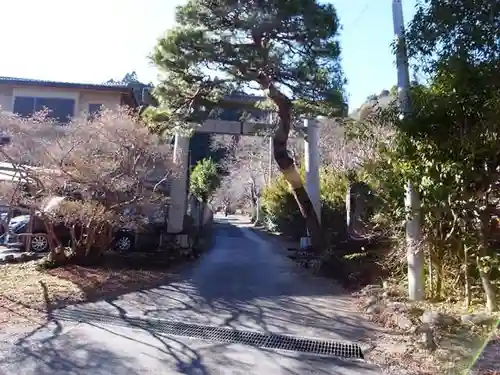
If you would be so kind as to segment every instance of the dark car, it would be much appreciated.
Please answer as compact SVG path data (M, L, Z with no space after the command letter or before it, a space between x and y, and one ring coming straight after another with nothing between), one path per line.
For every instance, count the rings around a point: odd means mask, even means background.
M30 219L30 215L21 215L12 218L8 224L8 231L3 236L4 245L8 247L25 247L26 236L18 236L21 234L27 233L28 229L28 224ZM33 226L33 236L31 236L31 243L29 251L38 252L45 252L49 250L49 245L43 222L38 217Z
M21 215L10 219L8 226L8 231L4 236L4 245L14 247L26 247L26 236L18 236L21 234L27 233L30 215ZM31 238L31 243L29 251L38 252L47 252L49 249L49 243L47 238L45 225L39 217L35 216L32 233L34 234ZM134 251L135 243L135 237L134 232L126 228L119 228L114 232L113 246L117 251L124 252ZM63 224L58 224L54 229L54 233L61 243L69 245L71 238L69 231Z
M119 252L148 251L153 251L158 248L156 239L161 238L159 234L165 228L164 213L161 209L150 217L144 217L133 220L128 220L115 228L112 241L112 247ZM25 214L21 215L11 218L8 224L8 232L3 235L3 242L5 246L25 249L27 236L21 235L28 232L28 227L30 216ZM38 252L45 252L49 250L49 243L47 238L45 224L37 213L34 217L32 229L31 243L29 251ZM63 201L68 200L82 200L81 195L75 195L49 196L42 205L41 210L48 212L57 207ZM66 246L70 246L71 238L70 230L62 223L54 226L54 233L60 242ZM125 218L133 218L137 207L125 208L123 213ZM139 241L143 246L135 246Z
M0 134L0 146L6 146L10 144L11 143L11 139L10 135L1 133L3 134Z
M10 216L9 213L9 206L6 206L0 205L0 236L4 234L8 225L9 218L13 218L24 214L29 211L28 209L21 207L16 207L10 208Z
M113 247L117 252L153 252L158 249L160 238L166 227L166 221L164 217L164 213L161 209L147 217L136 215L141 211L136 209L139 207L129 207L124 209L123 213L123 217L128 219L121 224L116 230L114 234ZM132 220L129 218L136 218Z
M28 231L30 215L13 211L7 226L7 232L5 232L5 226L3 225L0 233L3 245L8 247L36 252L47 252L49 249L49 242L47 237L45 224L37 212L34 216L34 221L32 227L32 232L30 249L26 249L27 240L28 236L25 235ZM114 237L113 242L122 251L130 251L134 244L132 232L125 230L117 230ZM67 246L71 243L71 235L69 229L62 223L54 225L54 233L61 243ZM63 200L72 199L76 197L64 196L54 196L47 198L41 209L48 212L59 205ZM0 214L0 220L7 220L8 216L7 211Z

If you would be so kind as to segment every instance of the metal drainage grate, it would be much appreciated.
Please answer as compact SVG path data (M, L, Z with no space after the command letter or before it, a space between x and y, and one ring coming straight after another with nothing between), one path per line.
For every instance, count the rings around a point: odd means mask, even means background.
M152 330L168 335L181 336L219 342L242 344L262 348L275 349L344 358L359 359L365 359L359 345L328 340L319 340L276 334L266 334L257 332L234 330L229 328L205 326L165 320L133 318L123 318L116 316L102 314L86 310L64 309L53 314L54 318L62 320L78 321L86 323L101 323L118 326L131 326L147 330Z

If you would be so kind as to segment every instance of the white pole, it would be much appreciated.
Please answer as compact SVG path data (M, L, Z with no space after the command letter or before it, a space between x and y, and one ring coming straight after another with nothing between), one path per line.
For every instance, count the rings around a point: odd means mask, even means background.
M413 187L412 183L408 181L405 188L405 206L409 213L406 223L406 237L407 251L408 273L408 286L409 298L412 300L423 300L425 296L424 273L424 255L421 249L420 203L418 193ZM409 90L410 86L408 62L404 32L404 23L402 5L402 0L393 0L392 7L394 31L397 41L397 55L396 53L398 96L402 119L411 113L411 106Z
M270 134L269 136L268 153L268 180L267 182L269 186L272 184L273 161L274 156L273 155L273 138ZM269 124L273 126L274 126L274 114L273 112L269 112L268 119Z
M273 137L271 136L269 137L268 156L268 185L270 186L272 183L273 160Z

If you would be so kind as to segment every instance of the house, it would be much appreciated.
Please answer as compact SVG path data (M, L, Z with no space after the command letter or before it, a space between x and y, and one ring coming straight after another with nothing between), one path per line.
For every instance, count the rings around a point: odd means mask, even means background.
M92 84L46 81L7 77L0 77L0 108L5 111L17 113L22 116L29 116L45 107L50 110L50 116L64 123L71 117L84 113L93 113L103 106L107 108L113 109L120 105L125 105L135 108L139 105L133 90L129 85L111 83L101 84Z
M366 118L370 114L375 113L379 109L383 109L389 107L396 99L390 92L389 90L382 90L379 95L370 95L364 103L350 114L349 113L349 117L358 120L362 120Z

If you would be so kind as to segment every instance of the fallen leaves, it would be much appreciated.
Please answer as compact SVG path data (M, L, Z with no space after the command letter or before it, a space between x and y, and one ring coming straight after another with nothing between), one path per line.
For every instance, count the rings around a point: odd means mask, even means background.
M25 263L0 265L0 330L12 325L26 325L37 324L45 320L52 309L59 308L72 304L85 302L107 297L113 297L133 291L155 286L165 281L171 273L168 269L150 269L102 268L89 268L77 266L71 266L49 270L39 270L37 266L37 260Z
M394 328L392 317L399 314L398 309L387 309L389 314L368 314L370 319L384 328L385 332L371 342L374 348L367 354L366 359L381 366L384 370L384 374L405 375L423 375L453 373L460 373L471 365L491 330L490 326L480 326L462 325L457 318L457 323L444 327L435 327L433 332L438 347L432 352L424 348L419 342L418 330L412 329L406 331ZM403 298L384 296L383 292L384 288L380 287L378 289L372 288L377 297L367 291L363 293L355 293L358 310L367 312L368 300L375 299L380 304L382 300L387 307L392 304L403 305L408 313L415 309L417 319L414 323L414 329L421 324L420 318L425 310L438 311L451 316L460 316L461 312L459 306L446 303L441 304L425 302L416 303L408 301ZM500 375L496 368L498 361L498 350L490 349L489 355L483 355L483 363L477 363L477 367L482 368L483 372L478 371L473 375ZM413 321L413 314L408 315Z

